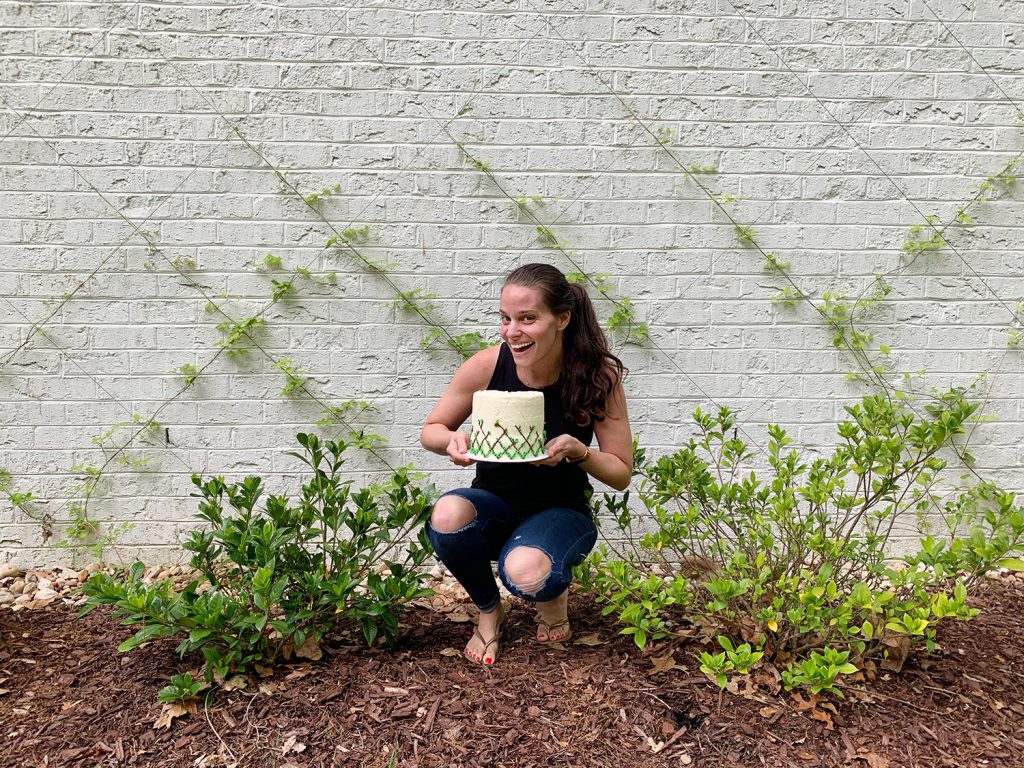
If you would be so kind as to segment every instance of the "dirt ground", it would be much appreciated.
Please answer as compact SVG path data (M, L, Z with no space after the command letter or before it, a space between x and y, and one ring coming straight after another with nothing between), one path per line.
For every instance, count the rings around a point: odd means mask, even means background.
M532 640L532 616L524 604L515 605L499 662L492 670L473 665L459 655L470 629L465 604L439 601L440 608L417 607L404 614L402 640L394 650L368 649L353 636L333 638L320 661L288 664L236 691L218 691L190 712L170 719L155 696L172 674L199 667L197 658L178 659L173 639L157 642L123 655L115 647L131 633L100 610L78 620L75 608L59 600L44 608L14 612L0 607L0 767L13 768L44 766L295 767L344 766L383 768L606 766L851 766L855 768L966 766L1024 767L1024 580L1008 576L985 584L973 601L983 612L973 622L943 625L935 654L914 656L899 674L879 672L877 679L847 686L845 699L809 700L772 689L770 675L724 696L697 671L692 645L664 645L642 654L585 597L573 595L574 638L564 646L540 646Z

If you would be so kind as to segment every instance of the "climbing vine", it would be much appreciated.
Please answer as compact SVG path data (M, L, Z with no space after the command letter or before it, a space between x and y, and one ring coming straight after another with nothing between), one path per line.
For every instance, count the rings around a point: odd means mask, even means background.
M347 444L370 451L388 467L394 469L375 449L384 441L380 435L352 427L348 422L372 407L363 400L329 404L322 401L309 390L310 380L287 359L276 359L262 348L257 335L266 327L265 310L294 295L296 281L302 279L325 285L336 283L335 272L318 275L303 267L294 268L285 279L271 278L270 300L261 312L237 319L226 311L227 303L238 297L226 294L211 297L200 283L188 273L196 271L195 261L187 257L168 258L155 240L159 233L138 227L117 210L118 215L143 239L148 257L143 267L153 271L159 258L206 299L205 312L223 318L215 327L220 337L216 344L218 351L202 369L185 362L175 372L182 380L182 388L159 407L156 413L198 382L203 370L223 352L231 360L244 360L252 349L258 349L286 379L280 397L306 396L320 403L323 409L318 424L324 426L342 425L348 429ZM429 348L442 339L447 347L466 358L488 344L478 332L454 333L433 316L434 309L411 292L401 292L388 271L397 265L379 262L364 255L360 248L369 245L372 232L368 225L351 225L339 231L321 214L325 201L342 192L339 184L325 186L316 192L303 194L245 138L236 124L222 115L236 135L272 169L284 187L297 196L334 232L322 250L329 256L346 255L393 287L401 309L415 314L431 328L422 346ZM90 515L89 507L112 463L140 470L149 460L134 458L128 452L130 445L154 426L156 414L146 420L134 413L132 423L138 428L121 444L111 445L107 442L128 423L117 424L93 442L108 453L102 465L80 464L70 468L80 478L66 502L54 513L47 513L44 519L44 539L52 536L52 523L62 511L67 515L65 534L59 545L85 550L98 558L133 526L129 523L99 525ZM82 288L94 281L103 263L55 302L51 312L41 321L31 325L21 345L0 360L0 368L28 345L35 334L50 338L44 327ZM269 253L252 265L259 272L274 273L285 270L282 258ZM34 496L29 492L9 495L14 505L23 511ZM103 194L82 177L97 194Z
M579 251L557 235L551 224L543 223L536 211L545 204L543 198L535 195L516 194L506 189L489 165L471 152L464 141L455 141L456 145L471 166L484 175L499 192L507 198L513 209L529 221L535 228L537 242L543 247L561 254L575 270L567 275L571 281L589 285L615 308L607 322L607 328L627 344L643 345L650 337L648 324L636 320L633 302L627 298L616 298L613 294L608 275L587 273L576 257Z
M349 443L372 451L383 439L354 427L351 423L373 406L364 400L326 402L312 391L314 380L288 357L274 358L263 346L268 309L283 302L300 302L303 284L326 289L337 284L336 271L314 272L307 266L286 266L283 259L269 252L251 265L269 280L267 302L261 311L239 315L232 306L237 297L226 293L212 297L193 275L201 271L192 256L167 257L158 244L159 232L139 228L125 218L145 244L146 270L156 270L161 260L206 300L206 311L217 320L211 358L205 364L183 363L173 371L182 387L148 416L135 413L92 439L105 461L94 464L79 464L71 469L79 479L71 500L61 507L71 513L67 539L110 545L117 527L104 531L88 516L89 502L99 491L110 466L140 471L147 469L152 457L137 447L168 448L169 438L160 444L159 411L187 390L200 386L205 369L222 355L238 364L258 350L283 378L280 398L306 398L321 404L321 426L341 426L349 430ZM829 330L833 346L849 353L857 369L850 375L897 393L888 378L893 372L888 359L892 347L876 338L862 320L891 294L893 279L921 258L950 247L945 234L949 228L973 226L973 207L1012 188L1021 173L1020 157L1008 162L978 185L977 195L958 207L952 220L944 226L931 213L907 231L898 267L877 276L861 291L828 290L816 297L802 288L787 262L760 245L755 225L741 222L730 209L740 198L712 193L706 180L718 173L714 164L681 163L672 149L673 131L662 125L652 130L620 97L627 110L650 135L653 144L671 156L685 176L703 190L732 223L738 244L761 254L766 271L780 278L783 284L771 300L783 308L809 305ZM379 260L371 255L379 233L370 225L353 222L337 228L326 215L331 200L345 193L341 183L325 184L312 191L302 191L244 135L239 125L214 108L238 139L274 173L285 193L300 201L331 232L316 257L350 263L389 286L395 310L425 327L421 349L450 351L463 360L489 344L478 331L460 332L443 318L435 294L423 288L404 286L396 263ZM443 127L470 165L484 176L508 201L515 214L532 226L537 244L568 261L570 281L588 285L612 305L606 328L621 342L660 349L651 337L649 324L639 321L633 299L615 296L614 276L586 271L576 249L543 217L544 197L510 191L493 170ZM95 279L104 262L48 305L49 314L29 327L18 346L0 358L0 369L39 336L56 344L45 327L69 300ZM14 492L10 474L0 473L0 491L22 512L35 515L33 491ZM1023 301L1013 310L1006 343L1014 349L1024 340ZM53 515L44 516L48 537ZM468 111L465 103L458 116Z

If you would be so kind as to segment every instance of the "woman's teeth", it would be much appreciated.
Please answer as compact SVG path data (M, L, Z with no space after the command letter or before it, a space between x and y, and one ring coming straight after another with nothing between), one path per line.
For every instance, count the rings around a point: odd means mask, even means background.
M533 345L533 342L527 342L529 343L517 344L512 344L511 348L515 351L521 352Z

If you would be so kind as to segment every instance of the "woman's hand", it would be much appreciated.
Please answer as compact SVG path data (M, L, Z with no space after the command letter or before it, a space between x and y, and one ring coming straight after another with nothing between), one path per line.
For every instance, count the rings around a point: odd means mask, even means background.
M567 434L563 434L556 437L547 442L545 448L548 454L547 458L529 463L540 465L554 466L567 459L571 461L583 457L587 451L587 447L580 440Z
M465 455L469 448L469 438L468 434L462 431L453 431L446 449L447 455L454 464L461 466L471 466L475 461Z

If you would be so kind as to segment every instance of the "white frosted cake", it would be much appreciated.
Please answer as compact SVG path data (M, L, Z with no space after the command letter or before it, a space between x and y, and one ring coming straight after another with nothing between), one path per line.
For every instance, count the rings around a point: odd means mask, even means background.
M544 398L541 392L508 392L491 390L475 391L473 398L469 452L471 457L487 461L526 461L545 457Z

